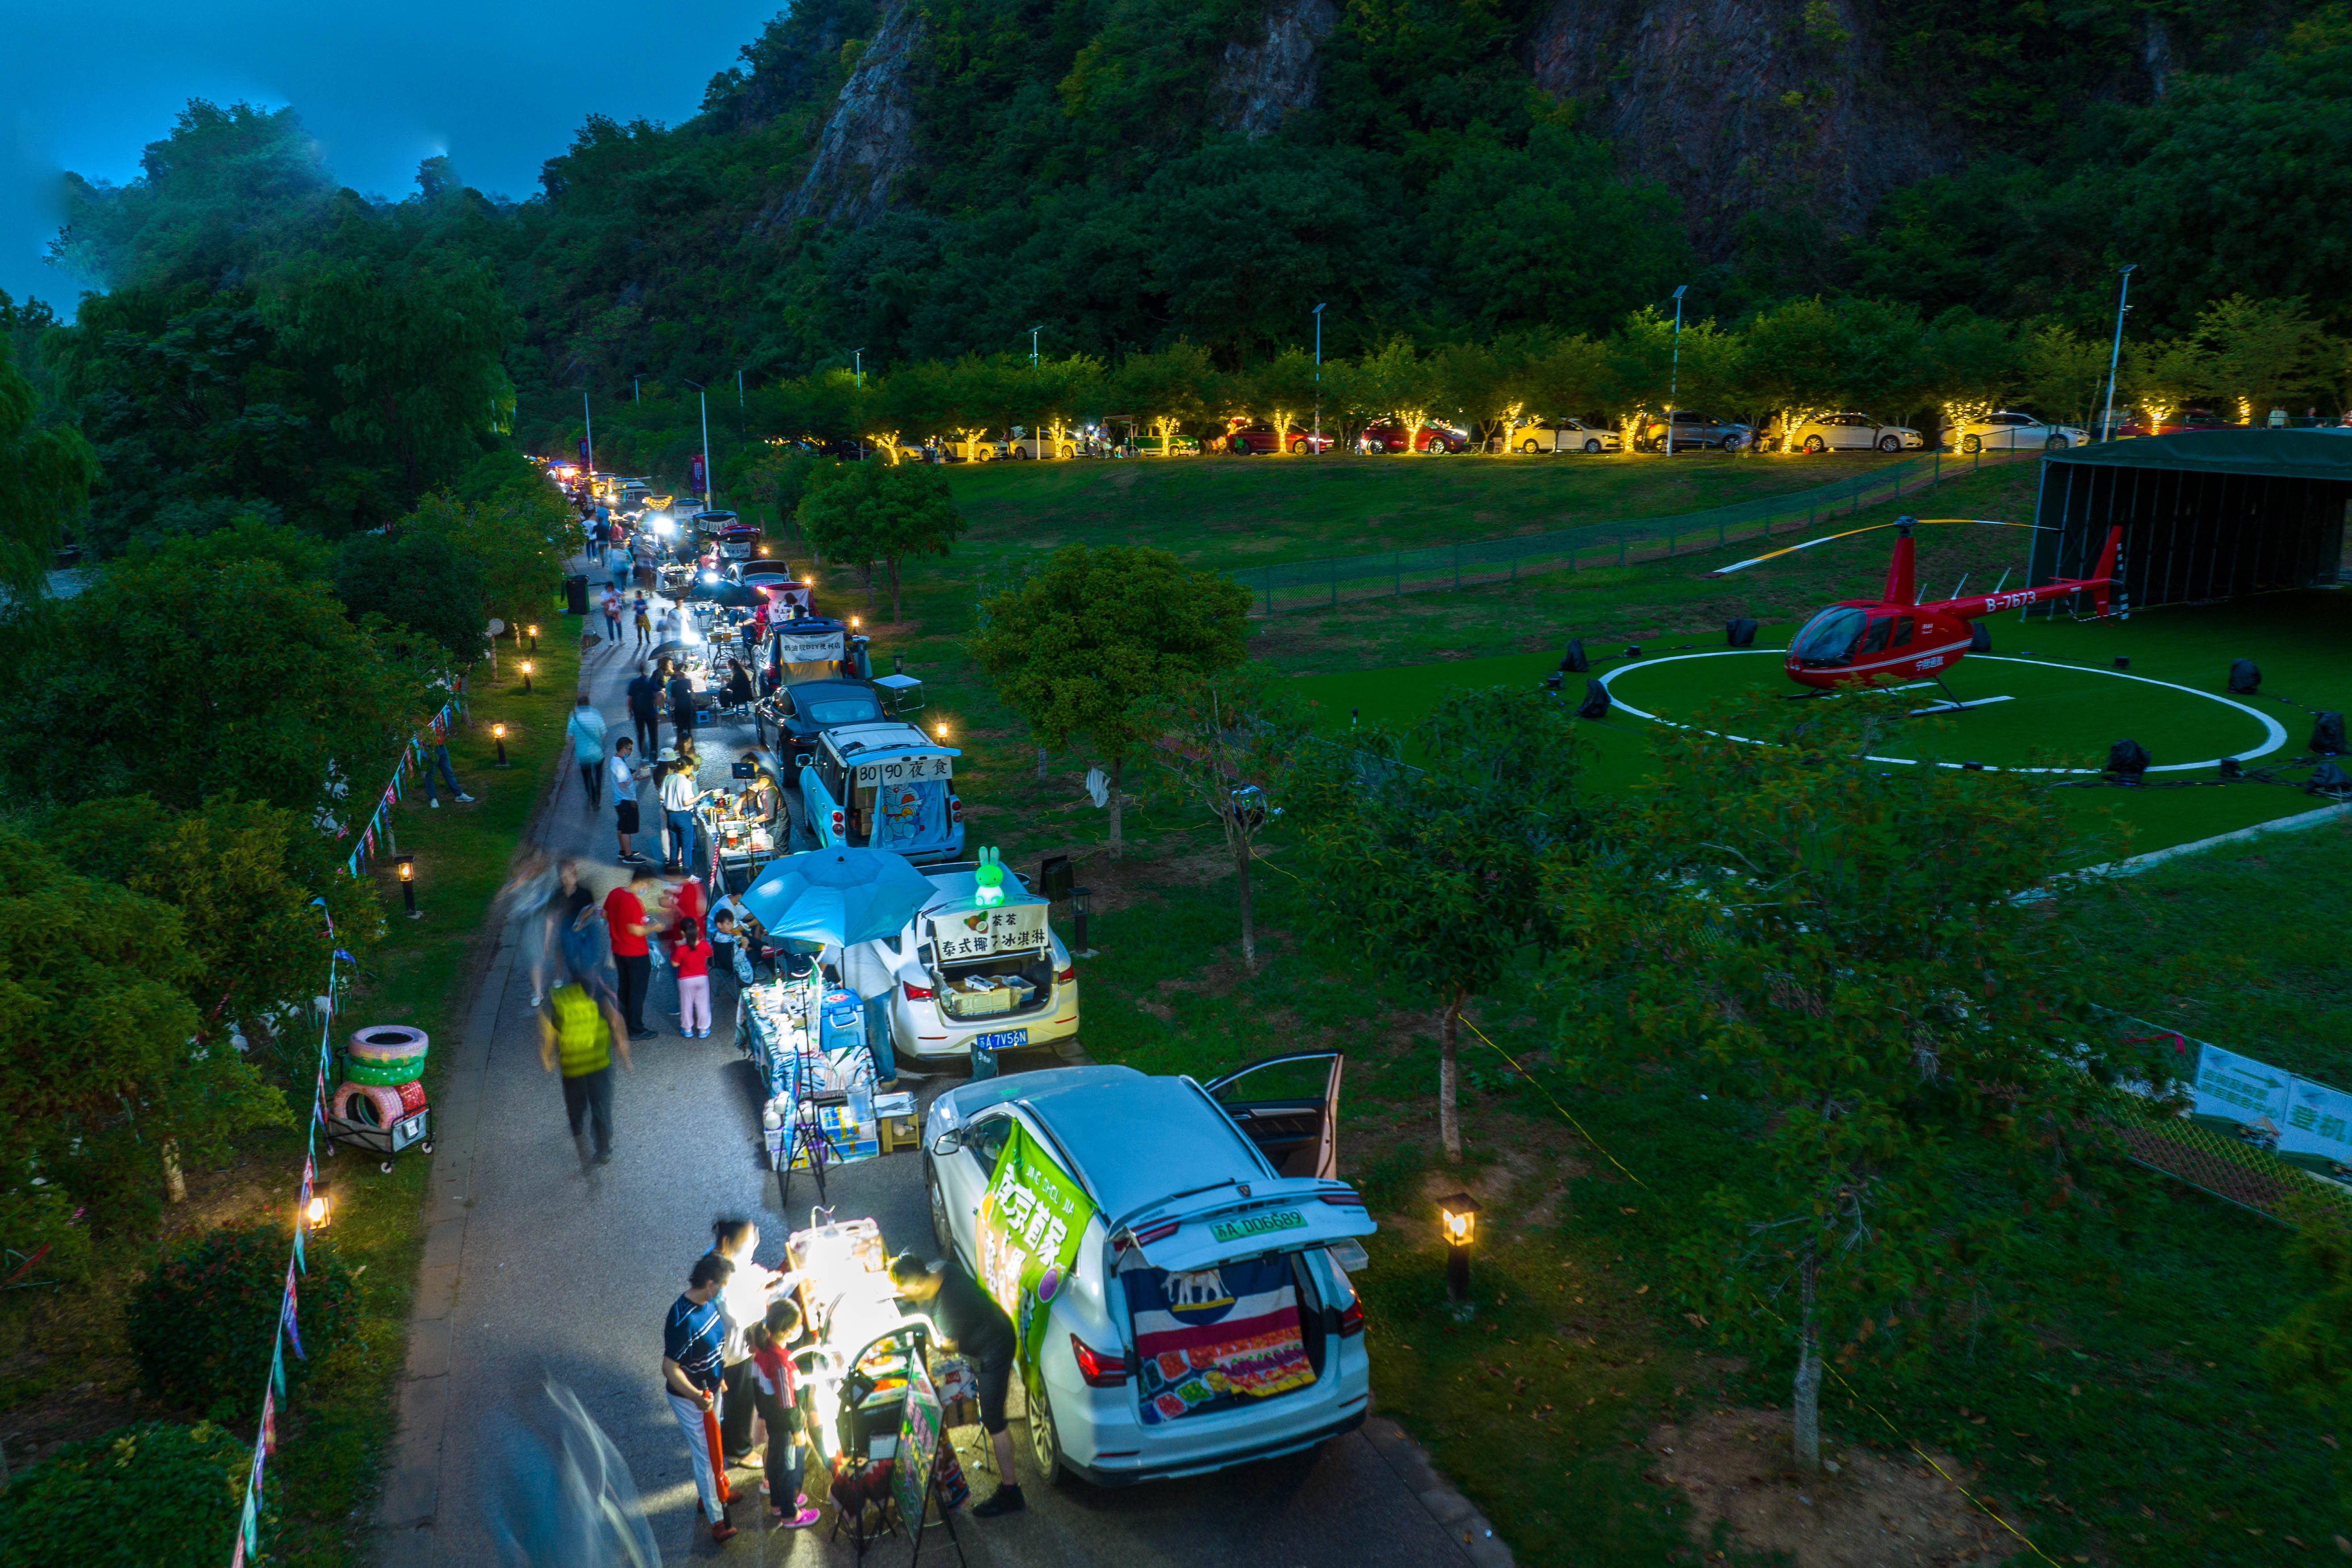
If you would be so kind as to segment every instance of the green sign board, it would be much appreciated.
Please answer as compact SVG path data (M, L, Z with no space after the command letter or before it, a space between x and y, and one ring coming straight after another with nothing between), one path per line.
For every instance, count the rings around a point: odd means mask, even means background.
M978 1215L980 1282L1016 1323L1024 1383L1034 1373L1047 1307L1068 1281L1087 1224L1097 1211L1076 1180L1061 1170L1025 1128L1016 1123L996 1163Z
M910 1351L908 1356L908 1373L891 1483L901 1518L911 1534L919 1534L926 1509L926 1490L935 1467L942 1431L940 1407L921 1353Z

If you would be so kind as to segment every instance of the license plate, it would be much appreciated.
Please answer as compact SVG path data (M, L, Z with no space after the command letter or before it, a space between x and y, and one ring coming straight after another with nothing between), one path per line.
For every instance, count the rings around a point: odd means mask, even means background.
M1234 1220L1212 1224L1211 1229L1213 1238L1220 1242L1236 1242L1288 1230L1305 1227L1306 1222L1299 1211L1290 1210L1246 1215Z
M976 1037L974 1043L977 1047L989 1051L998 1051L1023 1047L1028 1043L1029 1034L1025 1028L982 1034Z

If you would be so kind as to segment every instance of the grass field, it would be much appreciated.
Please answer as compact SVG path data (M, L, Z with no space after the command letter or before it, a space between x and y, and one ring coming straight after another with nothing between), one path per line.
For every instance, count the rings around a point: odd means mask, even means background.
M1277 830L1258 881L1264 966L1241 970L1229 858L1202 809L1152 789L1139 767L1126 858L1103 854L1104 822L1078 788L1089 754L1056 755L1041 780L1025 731L980 680L962 645L989 532L1009 517L1097 543L1124 537L1074 503L1102 465L958 475L963 497L994 486L973 546L910 575L906 623L877 627L877 664L899 654L966 753L958 776L975 844L995 843L1016 868L1067 852L1096 895L1084 1038L1097 1058L1196 1074L1282 1050L1335 1044L1349 1053L1341 1161L1381 1218L1364 1286L1377 1402L1432 1448L1527 1562L1629 1568L1692 1560L1680 1494L1647 1480L1646 1436L1713 1409L1786 1405L1786 1359L1730 1360L1686 1319L1667 1254L1706 1193L1753 1158L1751 1113L1666 1068L1613 1094L1566 1083L1552 1070L1527 975L1511 975L1474 1016L1602 1145L1570 1128L1539 1091L1474 1040L1465 1042L1467 1165L1444 1168L1434 1152L1435 1013L1360 955L1310 935ZM1853 1387L1892 1426L1832 1386L1822 1401L1830 1449L1927 1444L1970 1468L1978 1492L2056 1563L2287 1564L2351 1531L2325 1427L2263 1381L2258 1335L2294 1306L2277 1226L2150 1174L2121 1226L2078 1235L2052 1221L2022 1271L2025 1332L1959 1346L1912 1382L1861 1367ZM1253 620L1252 651L1296 676L1327 727L1410 721L1451 687L1538 681L1573 636L1600 654L1640 640L1646 656L1720 648L1725 619L1753 616L1770 645L1821 603L1877 591L1887 534L1827 544L1727 580L1702 574L1754 548ZM2147 976L2147 992L2114 1003L2296 1070L2352 1086L2352 982L2332 912L2352 868L2352 828L2331 826L2181 861L2147 875L2115 941ZM2261 661L2268 711L2300 749L2312 709L2352 707L2344 599L2315 592L2095 623L1997 622L1999 653L2034 663L1961 665L1964 691L2049 697L2050 746L2098 757L2126 731L2168 762L2239 736L2228 711L2185 694L2134 712L2103 701L2115 656L2129 655L2132 672L2218 694L2232 657ZM2310 808L2289 788L2203 784L2067 792L2079 812L2111 809L2137 828L2136 851ZM1489 1222L1476 1261L1481 1316L1466 1327L1445 1316L1432 1198L1458 1185L1478 1194ZM1938 595L2023 565L2022 531L1947 528L1921 534L1921 587ZM1268 500L1262 559L1420 542L1380 519L1322 516L1296 530ZM1917 509L1927 514L2031 520L2032 468L1961 477ZM1646 766L1648 727L1622 712L1587 727L1596 786L1623 787ZM1204 489L1147 526L1201 563L1228 562ZM1235 478L1277 500L1295 471L1267 462ZM828 605L860 607L849 573L825 573ZM1728 1563L1766 1562L1728 1538L1706 1544ZM1454 521L1465 532L1492 523L1467 506ZM2005 742L2029 751L2041 738L2027 723ZM1891 520L1889 506L1822 529Z

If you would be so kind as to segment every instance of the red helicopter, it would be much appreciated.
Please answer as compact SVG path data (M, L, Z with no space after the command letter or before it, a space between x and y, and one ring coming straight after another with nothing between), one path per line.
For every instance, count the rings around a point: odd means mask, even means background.
M1989 639L1969 623L1996 612L2039 604L2089 591L2097 616L2109 614L2111 590L2116 588L2122 528L2111 528L2094 574L2084 579L2060 580L2029 588L1919 604L1914 582L1915 545L1912 530L1919 523L1970 523L1986 526L2034 527L1985 520L1905 518L1891 524L1898 532L1883 594L1878 600L1846 600L1820 610L1793 636L1786 651L1785 670L1795 683L1820 691L1853 684L1941 679L1966 653L1989 648ZM1799 550L1874 529L1863 529L1821 538L1732 565L1709 574L1718 576Z

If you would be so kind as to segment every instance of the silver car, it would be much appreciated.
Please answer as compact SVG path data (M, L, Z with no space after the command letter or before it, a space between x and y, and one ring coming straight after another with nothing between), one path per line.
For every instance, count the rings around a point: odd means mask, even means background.
M1362 1308L1346 1270L1375 1226L1360 1194L1335 1177L1339 1053L1320 1053L1266 1061L1208 1083L1109 1066L1074 1067L968 1082L934 1100L925 1128L927 1183L937 1244L985 1281L991 1246L982 1211L989 1204L996 1238L1034 1214L1014 1168L1052 1167L1028 1183L1057 1189L1053 1237L1077 1237L1065 1277L1058 1259L1021 1305L1047 1314L1026 1409L1029 1447L1041 1479L1070 1474L1104 1485L1203 1473L1313 1447L1360 1426L1370 1404Z

